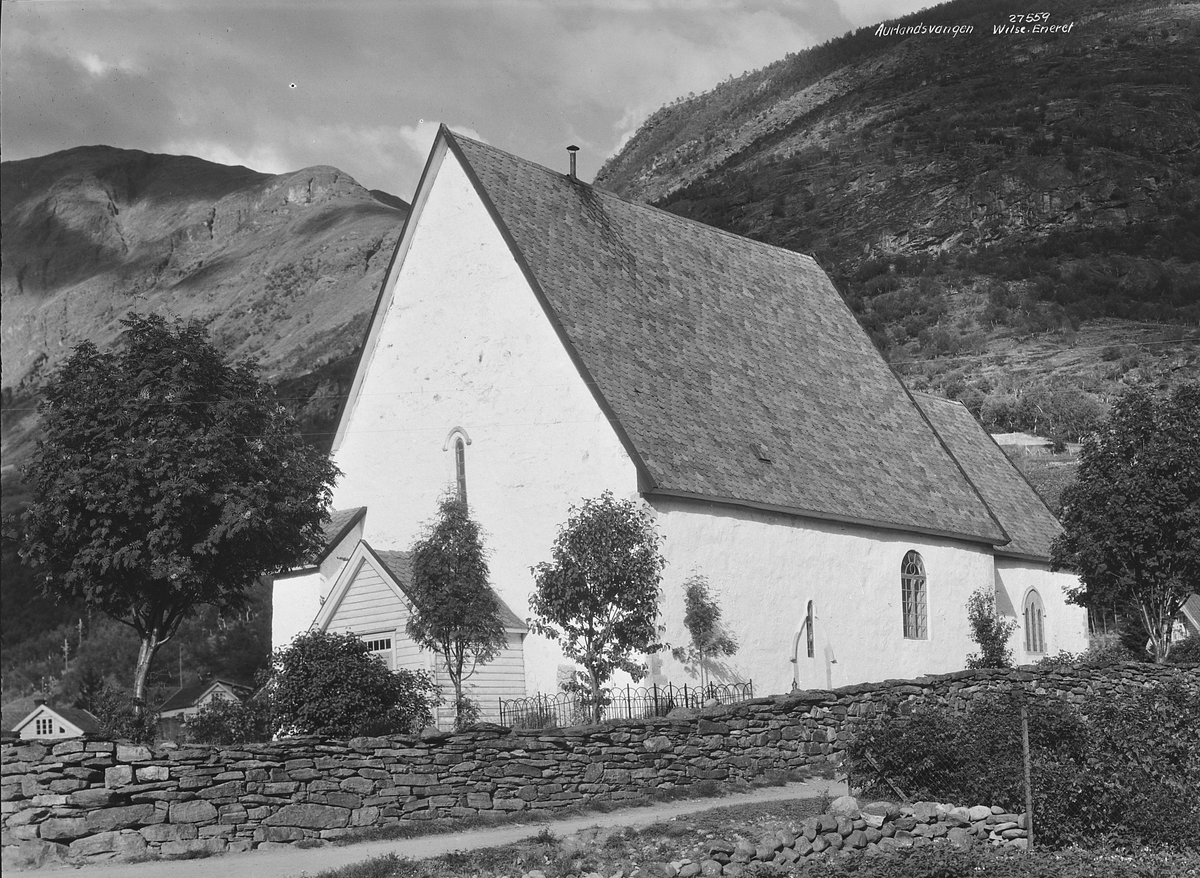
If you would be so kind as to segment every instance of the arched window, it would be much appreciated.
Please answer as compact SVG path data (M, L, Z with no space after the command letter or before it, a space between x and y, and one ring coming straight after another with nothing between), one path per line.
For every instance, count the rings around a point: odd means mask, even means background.
M453 445L455 460L455 489L458 500L465 504L467 500L467 494L465 464L465 447L471 443L471 439L460 425L452 429L447 436L442 449L447 450Z
M465 443L461 436L456 438L455 445L456 476L457 486L457 495L460 502L465 504L467 499L466 488L465 459Z
M907 639L928 639L926 574L921 557L916 551L907 551L902 562L902 596L903 636Z
M1046 652L1044 629L1044 609L1039 594L1034 590L1030 590L1026 596L1024 606L1025 649L1026 653L1042 654Z

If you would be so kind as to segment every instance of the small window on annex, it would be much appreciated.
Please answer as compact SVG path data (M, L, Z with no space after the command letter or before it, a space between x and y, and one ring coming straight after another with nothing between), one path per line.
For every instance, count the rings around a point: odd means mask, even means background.
M50 718L39 718L35 720L35 734L38 736L47 736L53 734L53 720Z
M902 560L902 596L903 636L907 639L928 639L927 588L925 569L920 555L914 551L908 551Z
M1024 605L1025 650L1027 653L1042 654L1046 652L1044 629L1044 608L1039 595L1035 590L1031 590L1026 597Z
M379 635L366 635L361 638L371 652L383 659L389 669L394 670L394 664L393 641L391 636Z

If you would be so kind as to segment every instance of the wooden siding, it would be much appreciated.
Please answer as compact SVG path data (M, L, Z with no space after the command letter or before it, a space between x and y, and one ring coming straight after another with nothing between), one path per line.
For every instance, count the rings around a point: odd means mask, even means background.
M370 563L364 563L355 574L326 629L332 632L352 631L358 634L366 634L378 632L390 632L398 628L403 629L409 616L407 602L403 601Z
M454 721L453 690L439 657L430 651L423 649L407 635L405 628L409 615L408 603L400 598L371 563L361 565L353 577L326 628L330 632L350 632L362 636L391 636L393 640L393 669L428 670L442 689L444 702L437 712L438 725L448 728ZM509 632L507 645L495 659L475 672L466 682L467 692L481 707L483 721L499 722L498 699L523 698L526 694L523 635Z

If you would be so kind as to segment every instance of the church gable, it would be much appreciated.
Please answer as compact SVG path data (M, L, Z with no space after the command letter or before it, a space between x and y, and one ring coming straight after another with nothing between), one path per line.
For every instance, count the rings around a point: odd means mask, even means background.
M847 522L876 524L988 543L1004 542L1008 538L902 385L883 361L828 278L812 258L730 234L613 195L444 129L440 137L463 165L579 363L617 424L643 474L643 492L732 502Z

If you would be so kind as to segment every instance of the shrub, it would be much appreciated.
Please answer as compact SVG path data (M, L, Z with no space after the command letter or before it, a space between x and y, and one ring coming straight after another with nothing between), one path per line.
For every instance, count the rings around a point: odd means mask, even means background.
M966 657L967 668L1007 668L1012 666L1012 654L1007 644L1012 633L1017 627L1016 619L1002 620L996 611L994 587L981 587L970 596L967 603L968 618L972 631L972 640L981 647L980 654L971 653Z
M100 723L102 736L111 740L124 740L132 743L149 745L154 743L158 736L158 716L150 711L141 711L137 710L132 693L106 683L94 698L92 712Z
M432 707L439 702L438 689L426 672L402 670L391 672L380 658L371 653L366 643L354 635L311 631L297 636L289 645L275 652L265 688L270 707L270 729L273 734L347 736L411 733L432 722Z
M200 708L199 712L187 722L187 737L191 742L223 745L265 741L269 736L267 732L268 718L263 704L254 698L245 703L225 698L214 698Z
M1019 691L981 696L962 715L943 707L916 707L906 714L885 714L857 735L847 748L848 769L867 794L892 795L893 791L879 776L887 777L911 798L998 805L1016 811L1024 810L1020 706L1027 697L1035 822L1038 841L1057 846L1106 838L1123 847L1147 844L1163 844L1200 850L1194 831L1194 815L1200 812L1200 714L1200 693L1177 682L1092 698L1079 710L1054 698L1027 696Z
M1194 632L1173 646L1169 658L1171 664L1183 664L1200 663L1200 634Z

